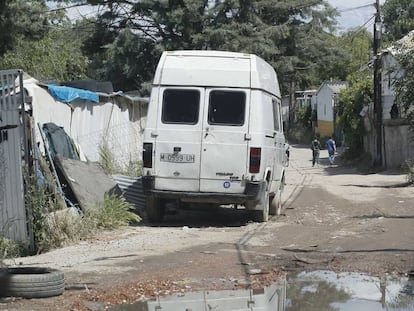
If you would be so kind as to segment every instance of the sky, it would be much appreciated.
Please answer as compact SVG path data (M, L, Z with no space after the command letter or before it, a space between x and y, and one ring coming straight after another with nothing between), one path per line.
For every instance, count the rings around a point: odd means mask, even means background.
M373 19L370 18L374 16L376 10L374 4L377 1L373 0L326 0L329 4L337 9L342 14L337 19L338 21L339 31L344 31L350 28L358 27L364 25L368 20L371 20L365 25L369 30L373 29ZM380 5L384 4L385 0L380 0Z

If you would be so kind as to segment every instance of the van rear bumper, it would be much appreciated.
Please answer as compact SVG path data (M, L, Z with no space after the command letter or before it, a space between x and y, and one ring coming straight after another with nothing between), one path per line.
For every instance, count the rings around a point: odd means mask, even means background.
M146 196L155 196L160 198L173 199L179 199L191 201L200 201L208 203L219 203L224 204L237 203L241 204L247 201L258 201L266 183L262 181L247 181L244 193L229 193L207 192L193 192L179 191L159 190L155 189L155 176L142 176L142 185L143 191Z

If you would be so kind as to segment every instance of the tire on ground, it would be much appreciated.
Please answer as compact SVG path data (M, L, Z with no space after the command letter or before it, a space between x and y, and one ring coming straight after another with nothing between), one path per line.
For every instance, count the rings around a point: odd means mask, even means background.
M16 268L10 268L0 269L0 297L12 297L35 298L43 298L60 295L64 292L65 286L65 282L64 273L61 271L56 269L36 267L18 267Z

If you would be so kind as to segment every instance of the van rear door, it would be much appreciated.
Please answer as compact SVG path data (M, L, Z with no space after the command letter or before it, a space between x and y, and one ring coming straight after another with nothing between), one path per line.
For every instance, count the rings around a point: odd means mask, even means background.
M200 192L244 193L244 186L240 181L245 177L248 165L248 116L250 97L250 90L242 89L208 88L205 93L202 135L200 174Z
M162 87L160 89L158 102L160 103L157 114L158 121L155 133L155 173L157 177L155 181L155 188L160 190L183 191L189 191L198 192L200 188L199 180L200 172L200 156L202 133L202 125L203 105L199 104L204 101L204 88L198 88Z

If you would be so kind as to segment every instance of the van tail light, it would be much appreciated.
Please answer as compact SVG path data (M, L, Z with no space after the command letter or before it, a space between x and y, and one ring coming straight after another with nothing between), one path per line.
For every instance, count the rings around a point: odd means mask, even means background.
M261 155L261 148L250 148L250 153L249 172L252 173L259 173L260 169Z
M151 143L144 143L143 146L143 167L146 168L152 168L153 163L152 162L152 158L153 144Z

